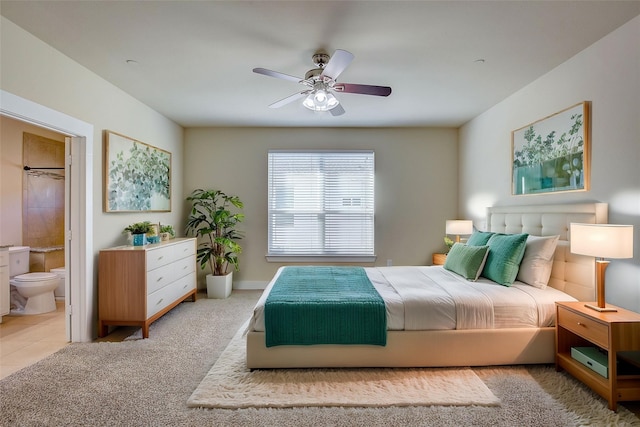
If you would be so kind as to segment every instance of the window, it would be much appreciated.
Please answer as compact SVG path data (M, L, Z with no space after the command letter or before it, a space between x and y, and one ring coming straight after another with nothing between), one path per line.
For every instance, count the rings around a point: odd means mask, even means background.
M268 222L269 226L268 257L293 257L338 257L342 260L371 261L375 259L374 250L374 151L287 151L275 150L268 153Z

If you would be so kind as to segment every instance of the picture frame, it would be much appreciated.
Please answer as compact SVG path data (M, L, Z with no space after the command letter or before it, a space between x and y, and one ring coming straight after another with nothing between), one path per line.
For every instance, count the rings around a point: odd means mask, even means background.
M140 211L159 212L167 212L171 210L171 153L167 151L111 131L105 131L104 147L103 188L103 208L105 212L136 212Z
M511 157L512 167L512 195L530 195L559 192L578 191L587 191L590 187L590 102L584 101L518 129L512 131Z

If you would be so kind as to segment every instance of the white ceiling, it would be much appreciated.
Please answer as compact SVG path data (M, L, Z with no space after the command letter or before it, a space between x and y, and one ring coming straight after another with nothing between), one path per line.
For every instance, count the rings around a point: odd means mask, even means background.
M221 126L459 126L535 80L640 13L640 1L240 1L0 1L0 14L159 112L185 127ZM347 113L339 117L308 111L298 102L273 110L268 105L305 88L299 84L252 73L254 66L302 77L312 67L311 56L320 47L331 53L338 48L350 51L356 58L338 80L342 82L392 86L393 92L388 98L350 94L337 94Z

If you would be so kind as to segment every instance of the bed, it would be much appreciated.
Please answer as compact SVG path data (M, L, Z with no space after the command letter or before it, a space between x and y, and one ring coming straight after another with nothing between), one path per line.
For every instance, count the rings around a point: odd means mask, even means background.
M423 367L476 366L554 363L555 343L555 300L593 301L595 297L595 270L593 258L572 254L569 249L568 232L570 223L607 223L607 203L580 203L573 204L490 207L487 211L486 230L493 233L508 234L526 233L532 236L559 236L553 257L552 268L547 288L549 293L517 281L510 288L512 293L521 291L527 295L539 296L544 300L541 309L527 317L538 319L531 324L519 317L510 325L506 319L521 308L502 307L502 314L495 307L495 320L476 327L472 324L464 328L450 329L446 325L435 328L418 324L405 328L401 321L388 315L395 309L386 299L388 317L385 345L354 344L280 345L267 346L264 324L264 303L277 276L283 271L281 267L256 305L246 333L247 367L251 369L272 368L346 367ZM378 290L377 280L381 277L404 281L404 277L431 275L442 280L467 281L440 266L417 266L413 267L365 267L367 274ZM492 286L490 279L481 279L465 283L484 291Z

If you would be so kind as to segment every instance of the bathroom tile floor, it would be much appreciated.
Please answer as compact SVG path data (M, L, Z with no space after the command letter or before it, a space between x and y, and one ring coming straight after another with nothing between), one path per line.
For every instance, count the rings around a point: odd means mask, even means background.
M1 379L54 353L68 344L65 331L65 324L64 301L57 301L57 308L55 312L29 316L16 316L8 315L3 317L0 326L0 379Z

